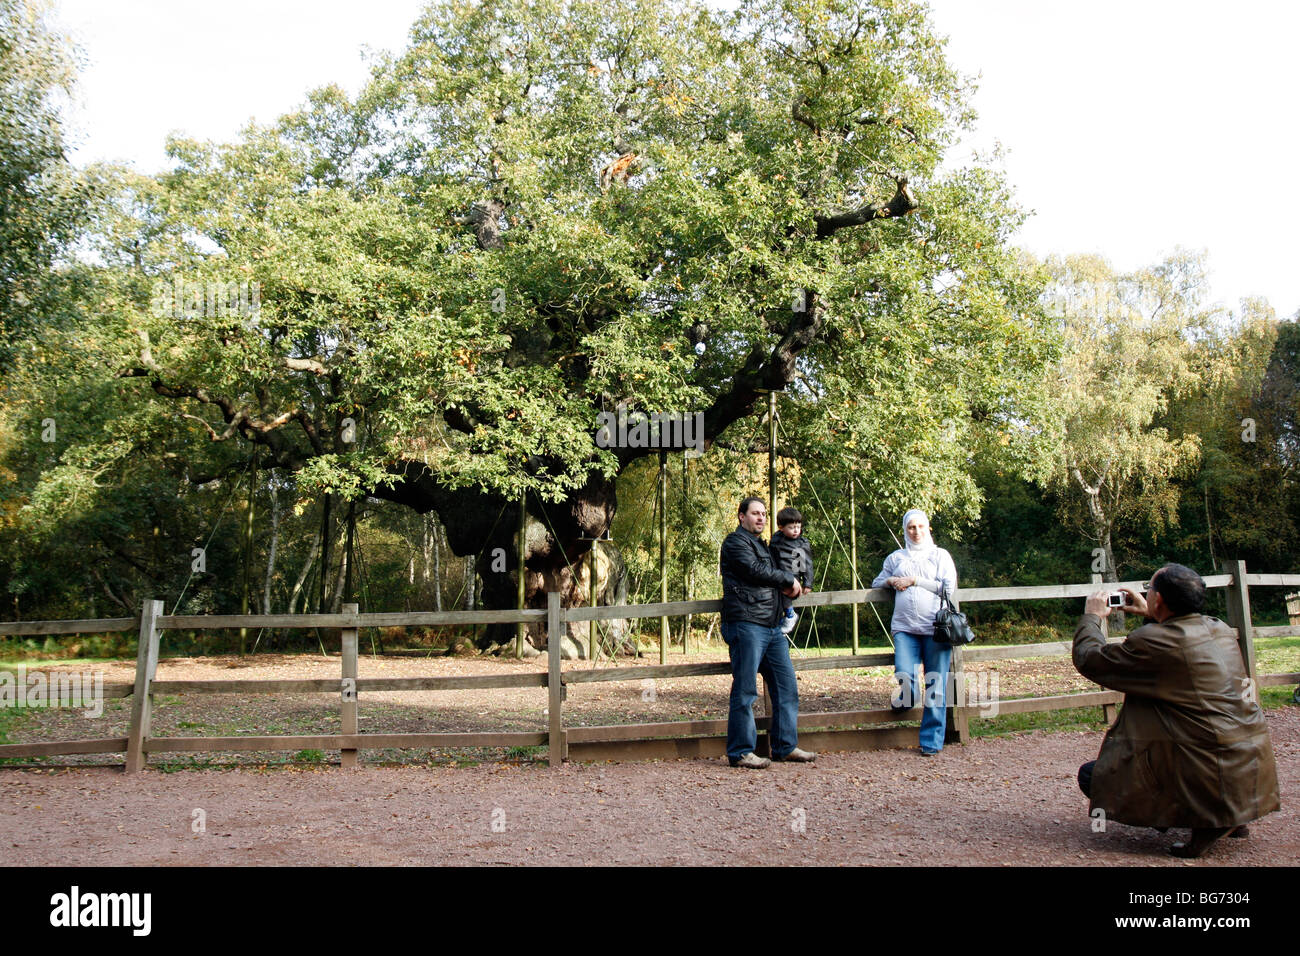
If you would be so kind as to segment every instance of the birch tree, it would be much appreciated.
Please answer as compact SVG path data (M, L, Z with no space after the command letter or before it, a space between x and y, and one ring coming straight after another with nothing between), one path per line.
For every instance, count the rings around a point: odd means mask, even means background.
M1221 310L1204 306L1205 268L1202 257L1181 250L1154 267L1122 275L1097 256L1077 256L1048 260L1053 279L1044 296L1048 311L1060 323L1064 353L1049 375L1062 429L1050 479L1066 501L1064 517L1094 543L1093 566L1107 582L1120 580L1111 536L1117 522L1140 518L1158 530L1177 521L1179 490L1173 479L1190 473L1200 461L1199 435L1172 432L1159 421L1173 401L1196 392L1219 370L1206 365L1203 343L1225 317Z

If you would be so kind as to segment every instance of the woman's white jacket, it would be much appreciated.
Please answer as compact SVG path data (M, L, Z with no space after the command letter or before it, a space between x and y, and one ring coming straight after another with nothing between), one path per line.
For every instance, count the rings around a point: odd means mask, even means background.
M891 633L904 633L928 637L933 635L935 618L940 607L939 593L946 590L950 598L957 588L957 574L951 555L944 549L938 546L918 551L896 550L886 558L882 570L872 583L873 588L881 587L889 577L915 577L915 585L904 590L895 592L894 608L891 626Z

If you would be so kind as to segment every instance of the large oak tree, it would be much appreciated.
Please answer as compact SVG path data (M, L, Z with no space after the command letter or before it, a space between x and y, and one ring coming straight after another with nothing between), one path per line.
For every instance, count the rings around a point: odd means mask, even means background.
M993 165L943 163L960 132L972 122L968 83L949 66L923 7L905 0L754 0L726 14L692 2L649 0L613 5L577 0L435 2L412 27L408 50L376 62L372 82L353 100L334 88L314 92L303 109L228 145L172 141L176 169L122 193L135 232L115 220L116 250L102 253L112 292L95 311L93 365L118 377L105 400L117 403L106 434L77 445L76 460L103 468L147 450L201 482L247 467L249 444L258 448L257 466L294 472L299 490L345 499L370 496L437 513L457 554L479 554L488 604L513 604L513 583L490 564L496 547L513 556L520 497L527 494L529 597L574 585L568 568L611 523L618 473L653 448L601 448L595 441L598 414L618 407L703 414L706 444L745 439L735 425L761 408L767 390L786 390L792 454L816 455L829 467L862 467L870 493L888 504L976 506L969 460L983 449L1029 453L1044 412L1041 371L1053 348L1035 303L1041 279L1007 242L1020 217ZM256 315L189 298L202 282L259 284Z

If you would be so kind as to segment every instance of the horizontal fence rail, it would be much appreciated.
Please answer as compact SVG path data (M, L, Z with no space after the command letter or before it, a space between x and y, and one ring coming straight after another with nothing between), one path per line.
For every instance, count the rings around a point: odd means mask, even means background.
M0 622L0 636L48 636L87 633L110 633L137 630L140 618L50 621Z
M505 610L278 615L239 614L225 615L159 615L156 622L159 629L203 630L248 628L310 629L538 622L547 620L546 609ZM580 606L562 610L564 621L575 622L651 618L721 612L723 604L721 598L636 605ZM1085 598L1103 585L1085 584L956 589L953 599L958 603ZM99 620L60 621L0 622L0 636L48 635L115 632L137 629L140 617ZM819 591L792 601L796 608L891 602L895 591L889 588ZM1248 584L1300 586L1300 575L1247 575ZM1225 588L1232 584L1232 575L1205 576L1206 589ZM1146 580L1114 583L1105 587L1140 589L1146 584Z
M730 675L730 661L562 670L559 637L567 632L566 623L670 617L719 612L722 600L697 600L631 605L561 608L559 593L550 592L546 609L387 613L362 613L352 604L337 614L273 615L166 615L160 601L148 601L138 617L93 620L0 622L0 636L100 633L138 629L140 636L135 683L102 685L102 698L131 698L131 723L127 737L0 745L0 758L125 752L127 772L142 769L152 753L340 750L344 766L355 766L360 750L489 747L547 747L552 766L564 760L712 756L724 753L727 719L704 719L565 728L562 711L566 687L573 684ZM360 628L544 622L549 640L546 672L470 676L361 678L357 673L357 635ZM242 628L336 628L341 631L342 662L340 678L307 679L159 680L156 675L161 632L167 629L207 630ZM544 687L548 695L547 730L531 732L358 733L357 702L360 693ZM338 734L197 737L155 737L149 733L153 699L158 694L339 694L343 726ZM915 730L888 725L921 718L920 708L902 712L884 709L799 714L798 727L810 746L850 749L911 745ZM1300 683L1300 673L1256 674L1253 637L1300 636L1300 626L1255 627L1250 623L1249 586L1300 587L1300 574L1246 574L1244 562L1232 562L1233 573L1204 577L1207 588L1228 589L1228 621L1234 628L1249 670L1260 687ZM1140 588L1146 581L958 589L954 596L960 603L1081 598L1103 588ZM996 715L1102 706L1111 721L1124 694L1099 690L1065 695L997 700ZM955 648L951 672L963 681L963 663L1070 655L1069 640L1020 645ZM798 608L891 602L893 589L879 588L815 592L792 602ZM795 671L892 666L892 651L792 660ZM981 715L987 707L961 703L950 707L950 740L967 740L969 717ZM771 719L756 717L759 731L768 730Z

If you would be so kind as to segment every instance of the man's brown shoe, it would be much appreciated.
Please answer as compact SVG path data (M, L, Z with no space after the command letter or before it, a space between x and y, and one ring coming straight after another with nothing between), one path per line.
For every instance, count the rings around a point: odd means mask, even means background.
M774 756L773 759L779 762L799 762L810 763L815 761L816 757L815 753L802 750L796 747L786 755L782 756Z
M769 759L761 757L752 752L748 752L740 757L729 760L731 766L752 769L764 769L769 767L771 762Z

